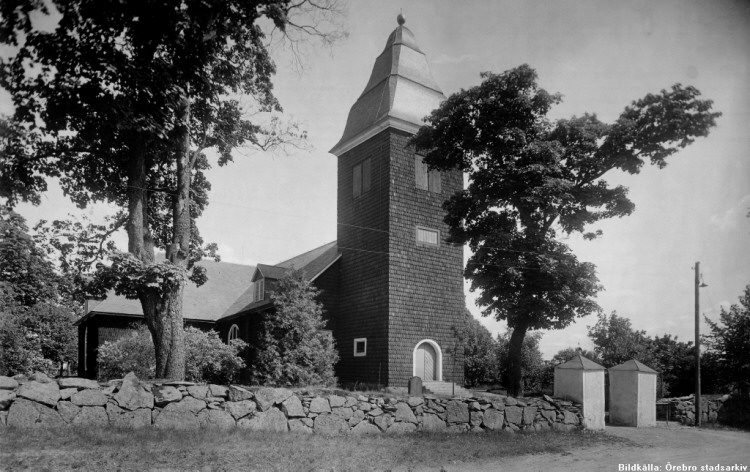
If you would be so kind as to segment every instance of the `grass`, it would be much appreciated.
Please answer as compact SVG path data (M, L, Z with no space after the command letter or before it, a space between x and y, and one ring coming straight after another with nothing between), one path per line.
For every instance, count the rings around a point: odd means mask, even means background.
M58 471L63 470L142 470L165 471L188 470L205 471L254 470L262 471L329 470L389 470L394 468L429 467L437 470L446 465L464 465L480 461L512 456L550 452L564 453L577 448L628 443L627 441L600 433L577 431L567 433L549 432L526 434L419 434L395 436L386 435L325 437L317 435L273 434L240 430L220 431L182 431L149 429L125 430L110 428L77 428L24 430L0 428L0 470Z

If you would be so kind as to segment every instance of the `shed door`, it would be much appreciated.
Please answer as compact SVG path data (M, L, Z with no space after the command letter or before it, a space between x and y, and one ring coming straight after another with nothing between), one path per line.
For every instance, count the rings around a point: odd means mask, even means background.
M436 354L434 349L429 343L421 343L417 349L415 359L416 367L415 365L416 376L419 376L424 381L433 381L436 377L435 373L436 363Z

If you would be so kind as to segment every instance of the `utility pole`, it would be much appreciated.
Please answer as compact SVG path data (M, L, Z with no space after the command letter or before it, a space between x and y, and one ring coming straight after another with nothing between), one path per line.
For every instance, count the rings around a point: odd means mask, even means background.
M700 262L695 262L695 281L694 285L695 295L695 394L694 399L695 409L695 423L696 427L701 427L701 382L700 359L700 334L699 325L700 321L699 312L699 289L708 286L700 281Z

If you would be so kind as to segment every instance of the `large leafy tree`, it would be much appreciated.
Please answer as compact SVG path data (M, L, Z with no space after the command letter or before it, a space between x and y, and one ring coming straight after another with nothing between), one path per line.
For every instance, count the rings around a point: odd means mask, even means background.
M299 23L294 14L310 10L326 13L335 0L319 2L280 0L149 0L143 1L99 0L10 0L0 3L0 43L13 47L14 54L0 66L0 83L12 96L15 112L10 124L1 130L3 164L0 168L3 195L11 206L19 200L38 202L48 177L58 177L63 190L79 208L94 202L107 202L119 207L102 236L124 226L128 233L128 253L113 256L111 265L99 267L99 292L112 287L119 294L139 299L156 348L156 377L184 378L182 291L188 278L200 285L206 276L194 264L204 253L195 220L205 208L210 184L203 175L209 164L204 149L216 148L220 166L232 160L232 149L246 144L269 149L289 138L273 119L265 125L249 119L237 96L251 97L256 114L282 111L272 91L271 77L275 71L260 22L265 20L277 30L322 34L316 25ZM52 28L36 27L47 12L58 19ZM166 261L155 261L155 249L165 250Z
M463 343L464 355L464 382L466 386L471 387L494 384L498 382L499 370L497 351L497 344L488 329L484 327L467 309L465 313L466 324Z
M710 328L710 333L706 338L709 347L718 357L723 383L730 385L742 396L747 396L750 392L750 284L739 298L739 304L733 304L727 309L722 307L718 322L705 318Z
M594 350L601 360L602 366L609 368L633 359L637 360L651 367L655 367L653 353L652 342L644 330L634 330L629 319L612 312L610 315L599 313L596 325L588 327L588 335L594 345Z
M528 329L562 329L578 318L599 310L592 298L600 289L593 264L581 262L558 237L561 233L581 232L589 239L601 234L587 227L603 219L628 215L635 209L624 186L611 187L602 177L614 169L636 175L647 161L663 168L668 157L693 142L696 137L706 136L720 114L711 112L712 101L699 99L699 90L678 84L630 103L613 124L604 123L592 114L551 122L546 113L561 100L560 94L551 94L538 86L536 72L526 64L501 74L484 73L481 85L455 93L430 114L412 142L432 169L459 169L468 174L469 186L445 202L451 240L458 244L468 243L473 253L464 272L474 290L482 291L478 299L484 315L507 321L513 332L510 345L514 395L521 393L521 345Z

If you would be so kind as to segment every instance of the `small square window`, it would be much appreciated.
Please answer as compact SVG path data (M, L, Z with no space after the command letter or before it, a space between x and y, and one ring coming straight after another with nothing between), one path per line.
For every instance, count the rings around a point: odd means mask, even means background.
M367 346L367 338L354 338L354 357L361 357L366 356Z
M429 171L426 163L424 163L423 156L415 154L415 177L416 187L423 190L428 190L434 193L441 193L441 173L436 170Z
M439 244L439 231L434 229L426 228L417 226L416 231L416 239L417 245L426 246L432 246L437 247Z

